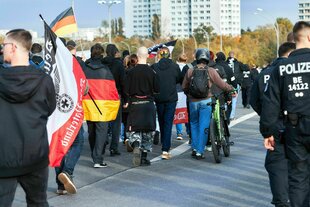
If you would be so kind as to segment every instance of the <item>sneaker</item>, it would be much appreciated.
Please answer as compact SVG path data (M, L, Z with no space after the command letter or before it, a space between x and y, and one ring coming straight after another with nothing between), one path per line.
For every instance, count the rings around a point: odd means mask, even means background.
M183 134L177 134L177 138L175 139L179 140L183 140L182 135Z
M72 179L72 178L68 173L64 172L63 172L58 175L58 180L63 184L66 191L71 194L75 194L77 191L76 187L73 182Z
M199 153L196 153L196 159L198 160L205 159L204 155Z
M65 190L64 186L58 186L58 188L56 192L56 194L60 195L64 195L68 194L67 190Z
M206 149L208 152L212 152L212 146L211 145L207 145L206 148Z
M158 145L159 143L159 131L155 131L154 140L153 138L153 143L154 145Z
M168 152L164 151L163 150L161 157L163 159L167 160L171 158L171 156Z
M103 168L107 167L107 163L95 163L94 166L94 168Z
M133 150L133 159L132 161L134 166L136 167L140 166L141 162L141 149L140 151L139 147L135 146Z
M191 156L194 157L196 157L196 152L197 154L196 150L192 150Z
M117 156L122 154L117 150L110 150L110 156Z

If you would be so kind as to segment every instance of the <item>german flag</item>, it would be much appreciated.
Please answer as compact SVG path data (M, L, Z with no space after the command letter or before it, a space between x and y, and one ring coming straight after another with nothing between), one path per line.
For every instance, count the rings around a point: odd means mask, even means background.
M83 98L84 119L90 121L105 121L103 122L115 120L119 109L120 104L120 100L114 79L112 74L108 68L102 68L100 72L96 74L91 71L89 71L93 69L86 68L84 72L87 78L89 87L89 94Z
M50 24L50 27L54 33L58 36L64 36L64 35L72 33L77 32L77 25L73 10L73 9L74 8L70 7L57 16L55 20Z

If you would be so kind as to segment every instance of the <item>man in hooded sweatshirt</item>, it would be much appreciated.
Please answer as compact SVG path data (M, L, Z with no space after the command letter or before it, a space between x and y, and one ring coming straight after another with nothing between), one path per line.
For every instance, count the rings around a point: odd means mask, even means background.
M160 88L160 93L157 95L155 95L155 99L160 129L162 148L162 159L170 159L171 157L170 153L169 153L171 145L171 137L173 122L177 101L178 99L176 87L177 84L182 82L182 77L181 72L178 65L169 59L170 55L170 50L166 47L164 47L159 50L158 55L159 59L160 59L158 63L152 65L152 67L156 73L159 77L160 83L159 82Z
M103 60L103 64L107 65L111 72L112 72L116 85L118 93L121 98L125 98L123 90L124 90L124 85L125 69L122 62L120 58L117 58L117 54L119 54L119 50L117 48L114 44L108 44L106 48L106 51L107 55ZM119 140L120 136L121 126L121 119L122 109L120 106L116 119L111 122L112 137L110 147L110 154L111 156L120 155L120 153L118 147Z
M29 64L29 53L32 43L32 35L27 31L22 29L10 30L6 35L3 44L4 61L12 66L8 68L0 68L0 111L1 115L0 142L0 206L11 206L13 201L18 182L25 192L26 196L27 206L38 206L43 207L48 206L46 190L48 182L48 167L49 161L48 157L49 149L46 124L49 116L52 114L56 106L56 96L53 81L49 75Z

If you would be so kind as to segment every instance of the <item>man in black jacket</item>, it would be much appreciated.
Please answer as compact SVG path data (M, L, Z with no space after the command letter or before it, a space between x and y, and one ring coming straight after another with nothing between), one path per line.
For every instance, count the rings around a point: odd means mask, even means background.
M178 98L176 89L176 85L182 81L181 70L180 72L179 66L170 59L169 60L170 54L168 47L164 47L159 50L158 55L160 59L158 63L152 65L152 67L156 73L159 77L160 83L159 82L160 88L160 93L157 95L155 95L155 100L157 109L159 125L160 125L160 129L162 148L162 159L170 159L171 156L169 152L171 145L171 135L173 123L174 115Z
M124 81L125 69L120 58L116 58L116 54L120 52L114 44L108 44L106 50L107 55L103 60L103 64L107 65L111 71L113 75L119 95L122 99L123 98L125 97L123 93L124 87ZM111 156L120 155L120 153L118 149L119 137L120 139L121 121L122 107L120 107L117 116L115 120L111 122L112 137L110 147L110 154Z
M231 68L232 69L238 85L237 87L238 91L237 91L239 94L239 90L242 83L242 71L241 67L242 63L238 61L235 57L235 55L233 51L230 51L229 53L229 57L227 58L227 62L228 64ZM228 117L232 120L236 119L235 118L235 113L237 104L238 94L236 93L234 97L232 99L230 117ZM230 110L229 108L228 110Z
M49 148L46 125L48 118L53 112L56 106L56 97L53 82L51 78L41 70L37 70L34 66L29 66L29 53L32 42L32 36L28 31L21 29L9 31L6 35L3 45L4 61L11 64L11 67L6 69L0 68L0 117L1 121L0 136L0 206L11 206L14 199L17 183L21 185L26 194L27 205L44 207L48 205L46 192L47 188L48 174L48 166L49 162L48 158Z

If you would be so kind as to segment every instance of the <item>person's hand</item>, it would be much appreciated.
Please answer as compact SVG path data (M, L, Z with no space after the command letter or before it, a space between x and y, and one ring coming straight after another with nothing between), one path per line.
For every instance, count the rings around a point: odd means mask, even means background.
M273 151L274 149L275 144L274 137L272 136L269 137L264 139L264 147L268 150L269 150Z
M127 103L123 105L123 109L124 107L125 109L129 107L127 106L130 104Z
M235 92L230 95L233 97L237 97L238 93L236 92Z
M231 103L231 101L227 101L227 105L230 105Z

